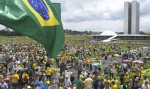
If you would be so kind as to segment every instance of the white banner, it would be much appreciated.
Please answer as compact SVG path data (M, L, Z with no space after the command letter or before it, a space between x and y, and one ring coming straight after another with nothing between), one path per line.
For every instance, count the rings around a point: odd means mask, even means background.
M58 89L58 84L53 84L49 86L48 85L48 89Z

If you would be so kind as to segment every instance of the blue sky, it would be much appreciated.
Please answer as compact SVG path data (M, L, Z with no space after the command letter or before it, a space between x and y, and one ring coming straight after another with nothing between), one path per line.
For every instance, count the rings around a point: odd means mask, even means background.
M124 2L127 1L133 1L131 0L50 0L54 3L61 3L62 17L62 22L65 30L66 29L70 29L78 31L90 31L101 32L107 30L111 30L117 32L123 32L123 27L124 9ZM150 12L149 8L150 4L150 0L137 0L140 4L140 31L150 29ZM3 29L4 27L5 26L0 26L0 29Z

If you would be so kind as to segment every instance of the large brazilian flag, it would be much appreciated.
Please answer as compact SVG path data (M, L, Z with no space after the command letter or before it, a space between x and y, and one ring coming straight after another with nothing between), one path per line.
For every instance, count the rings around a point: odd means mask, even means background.
M56 57L63 45L64 41L64 32L63 27L61 21L60 11L61 11L59 6L61 5L53 4L49 1L51 0L0 0L0 24L2 24L10 28L27 36L33 39L42 44L45 48L50 57Z

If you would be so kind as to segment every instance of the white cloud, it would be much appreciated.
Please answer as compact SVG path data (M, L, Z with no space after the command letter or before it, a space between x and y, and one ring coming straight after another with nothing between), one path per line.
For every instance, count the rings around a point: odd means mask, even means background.
M143 16L140 18L141 23L140 21L141 25L140 23L140 29L143 30L150 30L150 16L145 16L147 15Z
M124 2L127 1L134 1L132 0L94 0L50 0L53 2L61 3L62 9L62 18L63 24L65 29L71 29L80 31L84 31L86 30L91 31L89 30L96 31L112 30L115 31L123 31L123 24ZM140 30L148 29L149 28L150 30L150 24L147 18L150 18L150 12L149 8L150 4L150 0L136 0L140 3L141 13ZM66 10L63 10L64 9Z

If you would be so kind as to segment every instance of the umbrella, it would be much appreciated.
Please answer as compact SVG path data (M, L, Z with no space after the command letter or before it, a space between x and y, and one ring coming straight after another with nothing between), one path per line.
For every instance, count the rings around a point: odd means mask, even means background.
M122 61L126 63L130 62L132 61L127 59L125 60Z
M143 61L141 60L135 60L132 62L137 63L143 63Z
M12 79L8 77L3 79L5 81L10 81Z
M114 54L115 57L118 57L120 55L118 54Z
M11 78L7 78L9 77L3 79L6 83L10 83L11 82Z
M41 82L37 80L36 79L36 83L37 83L43 88L41 89L46 89L46 85Z

